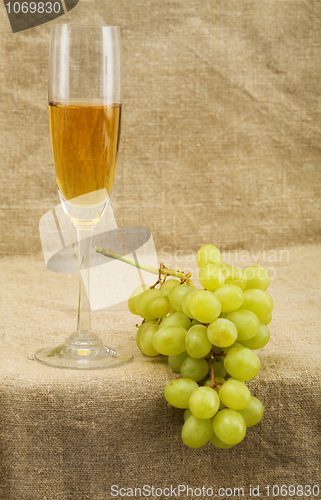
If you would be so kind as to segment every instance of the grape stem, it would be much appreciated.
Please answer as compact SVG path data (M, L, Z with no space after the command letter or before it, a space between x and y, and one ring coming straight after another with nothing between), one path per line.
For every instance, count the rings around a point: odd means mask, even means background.
M219 352L214 352L212 353L216 356L222 357L224 357L227 355L223 352L225 351L223 350Z
M145 319L144 317L143 320L141 324L140 325L138 324L134 325L138 328L143 324L144 324L146 320Z
M143 264L137 263L127 257L113 252L105 248L99 247L95 247L96 252L110 258L120 260L128 264L153 274L159 275L159 280L152 286L154 287L161 282L160 276L164 274L165 279L169 276L176 277L180 279L182 283L185 283L193 288L196 288L193 283L191 279L192 273L186 273L174 270L167 268L162 262L159 269L155 267L149 266Z
M225 356L223 350L220 352L214 352L213 347L210 352L211 364L210 371L209 369L211 376L211 382L212 382L210 387L214 389L216 387L221 387L221 384L216 382L215 379L215 373L214 368L215 356Z
M155 284L150 287L151 289L155 288L158 284L162 284L161 285L165 282L168 275L168 273L164 273L164 277L163 281L161 277L162 273L161 270L166 268L166 266L162 263L160 263L160 266L158 272L158 279Z

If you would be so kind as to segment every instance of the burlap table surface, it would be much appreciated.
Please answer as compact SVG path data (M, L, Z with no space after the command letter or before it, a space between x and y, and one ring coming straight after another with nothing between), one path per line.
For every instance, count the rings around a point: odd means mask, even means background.
M152 230L157 248L168 245L172 248L196 248L199 242L211 240L215 231L215 242L233 248L267 244L271 246L320 240L321 207L319 194L321 190L320 147L321 6L320 0L179 0L171 1L149 0L82 0L71 12L53 22L24 32L12 34L4 7L0 11L0 120L1 180L7 188L1 191L0 225L4 236L0 241L0 253L27 253L39 251L38 219L58 202L50 142L47 105L48 59L50 26L57 23L115 24L121 26L123 55L123 114L121 146L113 196L113 205L119 225L144 225Z
M77 276L53 274L47 271L41 256L14 256L2 258L0 262L1 304L0 429L1 467L0 500L107 500L111 499L111 486L141 487L145 484L160 487L182 484L198 487L244 487L247 493L250 485L320 484L321 443L320 438L320 347L321 295L317 271L321 265L321 247L312 245L290 247L287 261L273 263L277 275L269 287L275 303L270 342L259 354L262 366L260 374L249 385L253 394L259 397L265 406L265 415L261 424L249 430L243 443L231 450L219 451L209 444L199 450L188 449L181 441L182 411L168 406L163 396L163 387L174 376L163 357L149 358L143 356L135 345L136 318L127 311L125 303L93 314L93 327L110 345L121 344L131 349L134 354L134 362L119 368L91 372L67 371L46 367L33 360L34 351L41 346L58 344L75 328L77 299ZM176 265L181 269L187 265L186 260Z

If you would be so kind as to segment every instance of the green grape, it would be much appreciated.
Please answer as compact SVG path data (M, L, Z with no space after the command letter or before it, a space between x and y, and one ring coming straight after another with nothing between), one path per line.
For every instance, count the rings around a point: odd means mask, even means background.
M219 315L221 311L221 305L219 301L212 292L204 290L197 290L193 295L189 303L189 307L193 317L202 323L210 323L214 321Z
M149 289L139 295L136 301L135 306L137 313L142 317L148 320L155 319L155 317L151 315L149 311L149 307L152 300L157 297L161 297L162 296L162 292L160 290L156 289Z
M271 313L265 317L260 319L261 323L267 325L272 321L272 313Z
M162 328L170 326L179 326L185 328L187 331L191 326L191 320L182 312L175 312L162 319L160 326Z
M249 339L253 337L258 332L260 324L259 320L256 315L252 312L244 309L239 309L239 310L228 313L227 319L234 323L236 327L237 331L237 339L240 341Z
M229 313L224 313L222 311L219 317L220 318L226 319L228 314Z
M185 445L191 448L198 448L203 446L209 441L213 434L212 421L211 419L200 419L192 415L185 422L182 429L182 439Z
M245 347L234 347L229 350L225 357L224 362L224 366L227 372L234 378L242 381L249 380L253 378L257 375L260 370L260 361L257 355L251 350Z
M218 266L220 266L222 262L222 258L221 254L219 250L216 246L209 244L203 246L198 250L197 255L197 264L199 268L200 269L204 268L206 265L210 264L214 264Z
M191 299L196 292L197 294L197 291L193 289L191 291L184 295L182 303L182 308L183 312L187 317L191 318L193 317L191 312L189 308L189 304Z
M139 331L139 328L136 333L136 343L137 347L141 350L140 341L141 331Z
M191 357L187 357L183 362L181 366L181 373L183 377L191 379L197 382L202 380L208 373L208 364L204 358L200 358L196 359Z
M221 410L225 408L226 408L226 407L222 401L220 401L219 411L220 410ZM215 390L218 394L219 392L219 388L217 387L216 386Z
M214 432L212 437L210 440L211 443L216 447L222 449L229 449L233 447L234 446L233 444L229 444L225 443L218 438Z
M184 295L190 291L194 289L193 288L184 284L182 285L176 286L171 289L169 295L169 301L172 306L175 310L179 312L183 312L182 309L182 303Z
M161 291L162 297L165 297L168 301L169 299L169 294L170 290L169 289L165 289L165 290L160 289Z
M169 301L164 297L155 297L149 304L148 310L149 310L150 315L154 318L161 318L167 315L169 311L170 307Z
M163 297L165 297L169 302L169 294L172 287L177 286L180 284L180 281L176 280L168 280L168 286L164 288L163 289L163 285L165 286L167 282L163 283L163 284L160 289ZM174 312L175 310L171 304L170 305L169 312L170 314ZM171 285L171 283L174 283L174 285Z
M227 373L224 367L224 364L220 361L214 361L214 368L215 378L220 377L224 379Z
M224 312L230 312L235 310L241 307L243 302L243 292L239 286L232 284L225 284L214 292L215 297L220 301L221 305L221 310L224 314Z
M128 300L128 307L131 313L135 315L139 315L136 310L135 305L138 298L142 293L148 289L149 289L149 286L144 284L135 289L130 296Z
M162 283L161 288L162 291L167 290L169 290L176 286L180 285L180 281L177 279L167 279L166 281Z
M199 281L202 287L210 291L214 291L224 284L225 280L225 276L221 268L213 264L209 264L201 269L199 275Z
M215 345L214 343L212 347L214 353L222 352L224 349ZM218 355L217 353L216 355Z
M220 266L220 267L224 273L226 277L227 275L228 277L230 270L231 272L233 268L230 264L224 263L222 263Z
M150 321L146 321L140 325L137 331L136 336L136 343L139 349L141 350L140 343L140 338L143 331L148 325L152 324L156 324L156 320L148 320Z
M194 319L193 319L191 323L191 326L200 325L201 324L198 320Z
M236 341L237 335L237 330L235 326L232 322L227 319L222 318L218 318L208 326L207 333L208 338L211 343L221 348L230 346Z
M164 395L167 402L171 405L177 408L184 409L189 408L189 399L191 395L198 387L197 383L191 379L185 378L179 378L171 381L167 384L164 390Z
M191 416L193 415L190 409L188 408L186 409L185 409L183 417L184 418L184 422Z
M269 328L265 325L261 323L258 331L255 336L251 338L248 340L242 340L241 343L246 347L250 349L255 350L263 348L269 341L270 337L270 332Z
M213 426L214 432L219 439L225 443L233 445L240 443L244 438L246 434L246 424L244 419L238 411L230 409L223 409L214 416L213 422Z
M207 336L207 328L202 325L195 325L188 330L185 341L186 345L186 350L189 355L194 358L202 358L207 355L208 355L212 347L212 345Z
M244 296L244 301L242 307L244 309L252 311L260 320L265 317L269 315L272 311L273 307L273 300L271 296L265 291L258 289L250 289L243 292Z
M137 346L141 351L140 343L140 339L142 331L144 330L146 326L146 322L145 322L141 324L137 330L136 335L136 342Z
M224 354L227 354L229 351L230 350L235 347L244 347L243 344L237 341L235 343L230 346L227 347L223 349Z
M245 290L252 289L260 289L264 291L267 289L270 283L270 277L268 271L264 268L258 265L250 266L244 269L243 271L247 278L247 282L246 285Z
M192 412L194 416L204 419L209 419L213 417L217 412L219 408L220 403L220 399L216 391L210 387L204 386L200 387L191 394L189 401L189 407Z
M215 382L222 385L223 384L227 381L222 377L216 376L216 372L215 375ZM211 387L212 385L212 380L210 377L204 384L204 386ZM214 389L218 392L219 391L219 387L215 387Z
M215 374L215 382L222 385L226 382L224 378L218 376L217 377L215 372ZM212 380L211 378L207 380L204 385L205 386L211 387L212 385ZM225 408L225 406L220 399L219 410ZM215 387L214 389L219 396L219 391L220 387Z
M225 284L233 284L238 286L243 290L244 290L247 282L247 280L246 276L242 270L238 268L233 268L232 266L228 266L231 268L223 268L222 265L221 268L223 272L225 275Z
M185 351L182 353L177 355L169 356L168 357L168 364L171 369L175 372L180 373L181 369L181 366L184 360L188 357L188 353Z
M144 328L141 334L139 342L140 344L140 348L143 353L148 356L156 356L159 354L159 350L158 352L153 345L153 339L159 328L157 324L150 324Z
M241 410L245 408L250 403L251 399L251 394L247 386L241 381L231 378L229 378L222 386L219 391L219 395L220 399L228 408L236 410Z
M156 350L161 354L169 356L181 354L185 351L185 338L187 332L185 328L181 327L171 326L163 328L162 326L153 337L153 345Z
M244 409L239 411L239 412L243 417L246 423L246 426L249 427L253 426L259 423L261 420L263 416L264 409L262 404L258 398L252 396L249 405Z

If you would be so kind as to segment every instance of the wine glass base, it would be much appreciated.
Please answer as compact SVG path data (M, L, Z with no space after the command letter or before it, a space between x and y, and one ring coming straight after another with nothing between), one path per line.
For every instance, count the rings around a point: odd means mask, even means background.
M94 352L92 349L88 349L83 346L78 349L74 352L70 352L70 349L67 350L66 346L63 344L56 347L47 347L39 349L35 354L35 359L39 362L48 366L59 368L70 369L89 370L111 368L117 367L128 363L133 360L133 356L131 352L125 348L119 347L113 349L103 346Z

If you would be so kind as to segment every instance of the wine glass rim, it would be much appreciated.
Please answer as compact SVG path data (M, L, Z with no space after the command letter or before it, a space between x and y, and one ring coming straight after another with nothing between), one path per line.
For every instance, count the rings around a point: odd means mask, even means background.
M115 25L91 24L85 24L67 23L60 23L55 25L50 29L55 30L64 27L71 27L79 29L95 29L100 30L104 28L114 28L119 29L119 26Z

